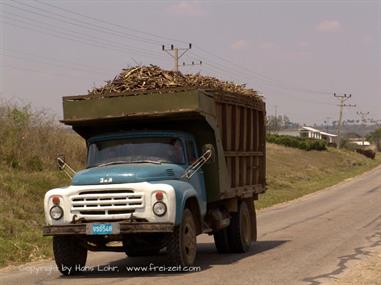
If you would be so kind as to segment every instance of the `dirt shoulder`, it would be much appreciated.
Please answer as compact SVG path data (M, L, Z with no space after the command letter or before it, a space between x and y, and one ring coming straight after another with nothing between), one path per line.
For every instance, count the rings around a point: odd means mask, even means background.
M330 285L381 285L381 247L376 252L372 253L369 257L366 258L347 270L344 275Z

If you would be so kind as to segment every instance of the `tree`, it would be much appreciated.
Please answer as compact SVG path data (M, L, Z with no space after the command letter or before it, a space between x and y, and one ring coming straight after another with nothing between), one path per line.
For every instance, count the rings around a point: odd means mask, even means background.
M377 145L378 152L379 151L381 151L381 128L379 128L369 134L366 139L373 143Z

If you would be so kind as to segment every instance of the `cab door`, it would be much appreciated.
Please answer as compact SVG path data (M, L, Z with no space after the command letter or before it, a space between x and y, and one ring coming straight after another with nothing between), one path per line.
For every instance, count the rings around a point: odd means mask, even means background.
M201 212L205 213L206 209L206 205L207 201L204 178L204 174L202 168L201 168L193 175L189 181L190 183L198 193L199 197L200 207L202 207ZM187 159L188 165L190 165L197 160L198 156L199 158L197 151L196 146L193 140L187 138L186 143L186 149Z

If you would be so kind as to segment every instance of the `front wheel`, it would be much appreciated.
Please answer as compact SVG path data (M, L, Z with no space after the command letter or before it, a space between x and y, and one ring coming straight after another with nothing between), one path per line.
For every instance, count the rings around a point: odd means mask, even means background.
M74 237L64 236L53 236L53 250L56 264L59 270L62 274L67 276L77 274L83 271L83 267L85 266L87 257L87 250L84 246L82 242L78 239Z
M173 233L170 234L167 241L167 252L169 261L171 264L183 266L190 266L194 264L196 256L197 251L196 228L194 218L190 210L186 208L183 213L183 217L181 225L176 227Z

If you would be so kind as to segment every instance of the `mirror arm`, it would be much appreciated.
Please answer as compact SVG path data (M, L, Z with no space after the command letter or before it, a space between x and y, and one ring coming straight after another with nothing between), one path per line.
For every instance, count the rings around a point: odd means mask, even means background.
M183 175L180 177L183 178L190 179L202 166L212 158L212 152L211 150L207 150L206 152L193 163L185 170Z
M71 179L73 178L73 177L76 173L76 171L67 164L62 158L58 157L57 160L63 165L61 166L62 165L59 166L60 170L63 170L67 176Z

